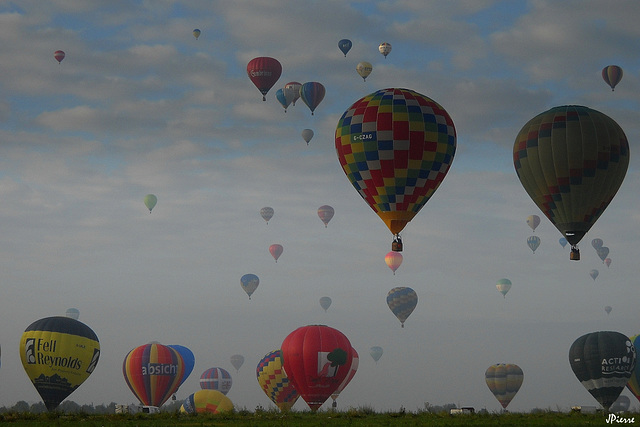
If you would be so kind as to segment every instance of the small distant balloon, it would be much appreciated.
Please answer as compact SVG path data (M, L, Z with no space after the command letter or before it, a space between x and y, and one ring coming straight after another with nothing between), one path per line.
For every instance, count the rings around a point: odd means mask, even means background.
M58 50L54 52L54 57L58 62L60 64L65 57L66 56L64 51L60 50Z
M609 268L612 261L611 258L607 258L609 257L605 258L604 262L608 268Z
M386 60L387 55L391 52L392 48L391 44L386 42L384 42L379 45L379 51L385 58Z
M261 216L267 223L268 225L269 220L273 217L274 213L274 209L271 207L264 207L260 210L260 214Z
M496 285L496 286L498 290L503 296L506 299L506 295L512 286L512 282L508 279L504 278L499 280L498 281Z
M309 143L313 137L314 135L314 131L310 129L304 129L301 134L304 141L309 145Z
M610 306L605 306L605 308L604 308L606 313L607 313L608 316L612 310L612 307Z
M198 39L201 34L201 30L198 29L194 29L192 33L196 40Z
M276 264L283 251L283 246L279 244L271 244L269 248L269 252L275 260Z
M395 276L395 274L396 270L400 267L403 261L403 255L399 252L391 251L386 254L385 258L385 262L387 265L392 271Z
M324 224L326 229L328 225L328 224L333 217L335 212L333 207L332 207L328 205L323 205L318 208L317 212L318 216Z
M604 264L606 258L608 257L609 252L610 252L608 247L604 246L601 247L597 249L597 253L598 257L603 261Z
M230 361L236 370L236 371L240 371L239 370L244 363L245 359L244 356L240 355L241 354L236 354L231 356Z
M300 98L300 89L302 85L302 84L298 82L293 81L288 83L284 86L285 91L290 91L294 96L292 103L295 106L296 101Z
M203 372L200 378L200 383L201 389L217 390L225 395L229 392L232 386L232 379L230 373L225 369L217 367L207 369Z
M383 348L379 346L372 346L370 349L370 354L374 361L377 363L378 360L382 357L383 353Z
M310 110L312 115L314 115L314 112L317 107L324 98L326 92L325 88L321 83L317 82L305 82L300 88L300 97Z
M294 97L291 91L282 88L277 90L275 95L277 100L281 104L285 111L286 114L287 110L287 109L292 102Z
M152 210L156 205L157 203L157 197L153 194L147 194L144 198L144 203L147 208L149 211L150 214Z
M391 311L398 319L401 323L401 327L404 328L404 324L407 319L414 310L417 305L418 299L416 292L412 289L408 287L395 287L388 292L387 299L387 303Z
M533 231L535 231L535 230L540 223L540 217L537 215L531 215L527 217L526 222Z
M259 284L259 277L254 274L246 274L241 277L241 286L246 293L251 300L251 296L255 291Z
M66 310L66 317L73 318L71 319L78 320L79 318L80 311L76 308L70 308Z
M352 42L348 39L342 39L338 42L338 46L341 51L344 55L346 57L348 53L352 46Z
M559 244L564 248L567 244L568 242L565 237L561 237L559 240Z
M615 87L621 80L623 76L623 71L621 67L614 65L610 65L602 68L602 76L604 81L610 86L612 91L614 91Z
M596 279L599 275L599 271L596 269L591 269L589 273L590 277L595 281Z
M597 250L603 246L603 240L599 238L594 238L591 243L593 248L597 251Z
M325 297L321 297L319 301L320 305L324 310L326 312L332 303L332 301L330 297L324 296Z
M364 61L361 62L356 65L356 70L358 74L362 77L365 82L366 78L371 74L373 68L371 63Z
M527 240L527 244L533 252L534 254L536 250L539 247L541 240L538 236L530 236Z

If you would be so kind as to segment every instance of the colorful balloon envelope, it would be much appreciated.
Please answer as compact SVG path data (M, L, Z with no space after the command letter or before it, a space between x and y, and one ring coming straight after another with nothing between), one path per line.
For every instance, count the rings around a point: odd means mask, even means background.
M276 91L276 98L278 101L283 107L285 111L286 112L293 99L293 95L292 95L291 91L285 91L285 90L281 88Z
M276 264L280 256L282 255L283 251L283 246L279 244L271 244L269 248L269 252L275 260Z
M416 292L412 289L408 287L395 287L389 291L387 297L387 303L392 312L398 319L401 323L401 327L404 328L404 323L414 310L417 305L418 299Z
M356 350L352 347L352 361L349 373L340 384L338 387L331 395L332 400L336 400L340 394L350 382L356 374L359 364L359 356Z
M327 296L323 296L325 297L321 297L319 300L320 306L324 309L325 313L331 305L332 303L332 302L331 298Z
M271 207L263 207L264 208L261 208L260 213L261 217L267 222L268 225L269 220L273 217L274 213L274 209Z
M196 40L198 39L201 34L201 30L197 29L194 29L192 33Z
M294 405L298 398L299 394L287 376L284 370L281 350L276 350L266 354L260 361L257 366L256 371L257 380L264 392L275 405L282 411L288 411Z
M168 345L172 348L178 352L182 358L184 368L182 377L180 381L180 385L182 385L192 372L195 365L195 356L192 351L188 348L184 346L180 345Z
M379 346L372 346L370 349L370 354L374 361L377 363L378 360L382 357L383 353L383 348Z
M640 363L640 358L636 358L636 364L631 377L629 379L626 385L627 389L640 401L640 366L638 366ZM640 344L639 335L635 335L629 338L636 349Z
M156 205L157 203L157 197L153 194L148 194L144 197L144 201L143 199L145 205L149 211L150 214L152 210Z
M618 332L612 331L601 331L586 334L577 339L571 346L569 352L569 361L572 369L578 380L603 407L607 411L620 394L632 376L633 371L636 365L636 350L630 338Z
M284 340L281 348L285 371L289 379L305 401L314 412L330 397L349 374L353 358L352 347L347 337L336 329L323 325L309 325L297 329L288 335Z
M408 89L390 88L377 91L358 100L343 114L338 123L335 135L335 145L339 161L350 182L366 202L385 223L397 242L400 233L432 196L446 175L453 160L456 148L456 133L454 124L447 112L436 102L425 96Z
M25 371L45 404L47 410L52 411L87 379L96 367L100 354L100 345L96 334L86 325L72 318L64 316L55 316L37 320L27 327L20 340L20 357Z
M207 389L216 390L226 395L230 390L232 386L232 379L230 373L225 369L217 367L212 367L203 372L200 378L200 385L202 389Z
M391 251L386 254L385 258L385 262L387 265L392 271L395 276L395 274L396 270L400 267L403 261L403 257L401 253L399 252Z
M58 50L54 52L54 57L60 64L62 61L65 57L66 56L64 51L60 50Z
M379 45L379 51L385 58L386 60L387 55L391 52L392 48L391 44L386 42L384 42Z
M309 143L313 137L314 135L314 131L310 129L304 129L301 134L304 141L309 145Z
M173 348L157 343L149 343L135 348L128 353L123 362L123 374L126 382L133 393L143 405L159 407L163 405L169 397L175 393L180 385L184 374L184 364L180 353Z
M504 296L502 297L506 298L506 293L510 290L512 286L512 282L508 279L504 278L499 280L498 281L496 285L498 291Z
M373 68L371 63L364 61L361 62L356 65L356 70L358 74L362 77L365 82L366 78L371 74Z
M340 50L344 55L346 57L348 53L352 46L352 42L348 39L342 39L338 42L338 46Z
M629 144L623 131L615 121L601 112L583 106L571 105L553 108L538 115L525 124L515 139L513 154L515 170L524 188L535 203L572 246L571 259L579 260L578 243L602 214L613 198L623 181L629 164Z
M266 95L268 92L275 84L280 77L282 72L282 67L279 61L270 57L257 57L250 61L247 66L247 72L248 76L263 96L263 101L266 101Z
M614 91L615 87L621 80L623 76L623 71L621 67L614 65L610 65L603 68L602 73L602 77L605 82L610 86L612 91Z
M206 389L207 390L200 390L188 396L183 403L180 412L192 414L206 413L210 413L214 414L226 412L233 410L233 404L229 398L219 391Z
M540 223L540 217L537 215L531 215L527 217L526 221L530 228L534 231Z
M523 383L524 376L522 370L518 365L512 364L505 364L501 363L490 366L485 373L485 380L487 385L496 398L500 403L505 410L515 396Z
M307 106L311 110L311 114L314 115L314 112L317 107L324 98L325 94L325 87L321 83L317 82L305 82L300 88L300 97Z
M251 300L251 296L255 291L259 284L259 277L254 274L246 274L241 277L241 286Z
M237 354L236 354L231 356L230 361L236 370L238 372L240 368L244 363L245 359L243 355Z
M328 224L333 217L335 213L335 212L334 208L328 205L323 205L318 208L317 212L318 216L324 224L326 229L328 225Z
M540 246L541 240L538 236L531 236L527 238L527 244L531 250L535 253L536 249Z

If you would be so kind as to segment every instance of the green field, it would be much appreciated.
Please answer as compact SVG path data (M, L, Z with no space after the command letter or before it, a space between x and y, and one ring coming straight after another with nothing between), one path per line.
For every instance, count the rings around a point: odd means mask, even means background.
M534 414L516 413L495 413L450 415L444 412L437 414L427 412L411 413L364 413L357 411L333 412L328 411L315 413L307 412L292 412L284 414L276 412L253 413L237 412L220 415L189 415L174 413L123 415L98 415L51 413L40 414L18 413L10 413L0 414L0 424L11 426L64 426L103 427L120 426L143 427L176 426L246 426L256 427L279 426L326 427L331 426L490 426L579 426L607 425L607 413L590 414L547 412ZM638 414L625 414L626 425Z

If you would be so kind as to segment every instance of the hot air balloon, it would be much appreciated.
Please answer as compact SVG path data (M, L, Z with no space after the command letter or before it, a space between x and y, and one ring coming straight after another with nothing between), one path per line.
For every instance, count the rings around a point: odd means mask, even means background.
M607 257L608 258L605 258L604 262L608 268L609 268L612 261L611 258Z
M487 385L496 398L500 403L505 410L515 396L523 383L524 376L522 369L518 366L514 364L507 364L501 363L490 366L485 373L485 380Z
M302 137L308 145L312 138L313 138L314 134L313 130L309 129L304 129L302 132Z
M280 257L283 252L283 246L279 244L271 244L269 248L269 252L275 260L276 264L279 257Z
M534 231L540 223L540 217L536 215L529 215L526 220L527 225Z
M595 281L599 274L599 271L595 269L593 269L589 271L589 273L590 277Z
M198 39L201 34L201 30L200 30L196 28L197 29L194 29L192 33L196 40L198 40Z
M80 312L79 311L77 308L69 308L68 310L67 308L65 315L75 320L78 320Z
M285 372L295 388L314 413L330 397L349 374L351 368L353 357L352 347L347 337L336 329L323 325L310 325L299 328L292 332L284 339L281 349Z
M594 238L591 243L593 248L597 251L597 250L603 246L603 240L599 238Z
M395 287L388 292L387 299L387 303L392 312L398 319L401 323L401 327L404 328L404 323L406 320L414 310L417 304L418 298L416 292L412 289L408 287Z
M535 253L535 250L539 247L541 240L538 236L531 236L527 238L527 244L531 250Z
M604 308L606 313L607 313L608 316L612 310L612 307L610 306L605 306L605 308Z
M341 51L344 55L346 57L348 52L351 48L352 46L352 42L348 39L342 39L338 42L338 46Z
M640 401L640 367L638 366L640 363L640 358L636 358L636 364L632 374L626 385L627 389ZM640 345L639 335L630 336L630 340L634 346L634 349Z
M499 280L498 281L496 285L496 286L498 290L503 296L506 299L506 295L512 286L512 282L508 279L504 278Z
M325 94L325 87L321 83L317 82L305 82L300 88L300 97L307 106L311 110L311 114L314 115L314 112L317 107L324 98Z
M385 258L385 262L390 269L392 270L394 275L396 271L400 266L402 264L403 258L402 254L399 252L391 251L386 254Z
M610 251L608 247L604 246L601 247L597 249L597 254L598 256L603 262L604 263Z
M290 91L294 96L292 103L295 106L296 101L300 98L300 89L302 85L302 84L298 82L293 81L288 83L284 86L284 89Z
M586 334L577 339L571 346L569 352L569 361L572 369L577 378L595 399L607 410L618 397L631 377L636 363L636 351L630 339L621 333L613 331L600 331Z
M58 50L54 52L54 58L58 61L59 65L65 57L66 56L64 51L60 50Z
M144 203L147 208L149 211L150 214L152 210L156 205L157 203L157 197L153 194L147 194L144 198Z
M162 406L167 399L176 392L181 383L184 372L183 360L178 351L173 348L157 343L149 343L135 348L126 355L123 364L123 374L126 382L133 393L143 405L158 407Z
M318 216L324 224L326 229L328 225L328 224L333 217L335 212L333 207L332 207L328 205L323 205L318 208L317 212Z
M230 361L236 370L238 372L240 368L243 364L245 359L243 358L245 357L239 354L236 354L231 356Z
M335 145L339 161L347 177L361 196L384 222L394 236L393 251L403 251L399 234L431 197L446 175L456 150L456 131L450 116L439 104L427 97L408 89L389 88L377 91L358 100L343 114L338 123L335 135Z
M319 300L320 305L324 310L326 312L330 306L332 302L331 298L326 296L322 297Z
M559 237L559 244L564 248L567 244L568 243L565 237L561 237L560 239Z
M340 394L353 378L357 371L359 363L359 356L356 350L352 347L352 361L349 373L340 384L336 390L330 395L333 401L332 407L337 407L336 399L338 398Z
M391 44L386 42L384 42L379 45L379 51L385 58L386 60L387 55L391 52L392 48Z
M624 179L629 161L629 144L623 131L614 120L602 113L583 106L572 105L555 107L536 116L521 129L514 143L513 154L515 170L523 186L534 202L571 244L571 259L579 260L580 256L577 245L601 215L613 198Z
M246 274L241 277L241 286L245 292L246 292L250 300L252 294L257 288L259 284L259 277L254 274Z
M287 110L287 109L293 100L293 95L291 91L290 90L286 90L281 88L277 90L275 95L277 100L281 104L285 111L286 114Z
M200 385L202 389L207 389L216 390L226 395L232 387L232 379L230 373L222 368L215 367L207 369L203 372L200 378Z
M614 91L615 86L620 82L623 76L623 71L621 67L614 65L610 65L602 68L602 77L605 82L610 86L612 91Z
M24 369L43 401L48 411L52 411L87 379L96 367L100 354L100 345L97 337L93 330L80 321L64 316L55 316L41 319L34 322L25 329L20 341L20 356Z
M611 405L610 410L611 413L617 413L624 412L628 411L631 404L631 401L629 397L621 394L615 402Z
M257 57L250 61L247 66L247 73L250 79L262 94L263 96L263 101L266 101L266 95L280 77L282 71L282 67L279 61L270 57Z
M374 361L377 363L377 361L381 358L383 354L383 350L382 347L376 346L374 346L370 348L370 354Z
M268 225L269 220L273 217L274 213L274 209L271 207L263 207L264 208L261 208L260 213L261 217L267 222Z
M368 77L372 71L373 68L371 63L365 61L359 62L356 67L356 70L358 74L362 77L364 81L366 81L366 77Z
M179 386L182 385L192 372L195 365L195 356L192 351L188 348L184 346L180 345L169 345L168 347L172 348L178 352L182 358L183 366L184 367L183 372L182 378L180 380Z
M295 403L298 399L299 395L285 373L283 366L281 350L275 350L265 355L258 364L256 370L257 379L262 389L272 402L277 405L281 411L288 411Z
M233 404L229 398L222 393L216 390L203 389L189 395L185 400L179 412L192 414L207 413L211 413L215 414L232 411L233 409Z

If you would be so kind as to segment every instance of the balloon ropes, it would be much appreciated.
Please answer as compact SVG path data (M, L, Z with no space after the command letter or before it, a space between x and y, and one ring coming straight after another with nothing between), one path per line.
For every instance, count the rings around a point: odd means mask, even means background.
M601 215L612 200L623 181L629 164L629 145L623 130L613 119L598 111L577 105L555 107L538 115L525 124L516 137L513 149L513 159L516 172L524 188L534 202L566 239L571 246L570 260L580 260L580 255L577 245Z
M456 130L451 118L444 108L428 97L408 89L390 88L376 91L358 100L346 110L338 122L335 134L335 145L339 161L350 182L365 201L388 227L394 237L391 249L398 252L403 250L400 233L432 196L445 177L453 160L456 149Z

